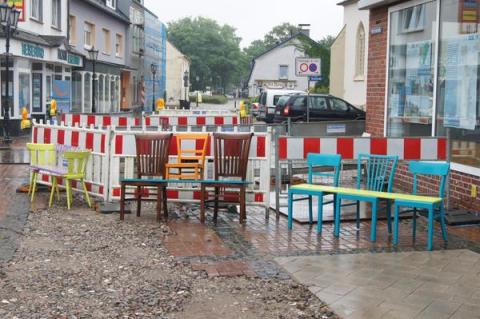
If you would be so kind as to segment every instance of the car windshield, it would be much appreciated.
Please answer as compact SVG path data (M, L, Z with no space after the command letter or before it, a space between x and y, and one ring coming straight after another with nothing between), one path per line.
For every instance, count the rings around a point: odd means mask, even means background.
M288 95L284 96L279 97L279 98L276 104L274 105L279 106L281 106L279 107L285 106L285 105L289 99L291 97Z

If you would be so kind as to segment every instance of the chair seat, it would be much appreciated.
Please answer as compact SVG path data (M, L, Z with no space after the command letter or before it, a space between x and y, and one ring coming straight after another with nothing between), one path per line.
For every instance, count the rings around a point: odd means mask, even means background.
M167 165L166 163L166 168L203 168L203 165L199 163L168 163Z
M61 176L68 174L68 168L60 166L52 165L31 165L30 167L34 170L40 173L45 173L45 174ZM81 178L84 175L80 175Z

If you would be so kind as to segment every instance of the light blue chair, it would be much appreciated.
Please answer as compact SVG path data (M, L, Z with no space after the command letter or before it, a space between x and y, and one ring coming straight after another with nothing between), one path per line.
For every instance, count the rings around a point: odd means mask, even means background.
M444 203L443 199L444 195L445 187L450 168L450 163L446 162L441 162L409 161L409 170L413 175L413 190L412 194L417 195L418 176L434 176L438 177L440 181L438 192L439 193L431 196L439 197L443 200L434 204L418 203L418 202L402 200L395 200L394 207L394 235L393 244L397 245L398 241L399 215L408 212L413 212L412 221L412 230L413 240L415 240L416 234L416 227L417 209L426 209L428 212L428 228L427 249L432 250L434 219L440 219L443 240L447 241L447 234L445 220ZM414 209L400 212L400 207L409 207Z
M393 181L398 161L398 156L363 154L359 154L357 164L357 181L356 185L357 189L361 189L362 181L362 167L365 171L365 189L372 191L392 192ZM335 206L335 222L334 233L337 238L340 232L340 225L341 207L346 205L341 204L342 200L351 200L356 201L356 224L358 230L360 227L360 201L370 202L372 206L371 237L371 241L376 241L377 210L379 199L375 197L351 194L337 194ZM387 220L389 233L391 233L391 203L387 199Z
M330 186L338 187L342 160L341 155L335 154L324 154L311 153L307 154L308 176L308 183L313 185L313 177L316 176L332 178L332 183ZM288 206L288 228L292 230L293 220L293 202L295 201L308 200L309 208L309 222L311 225L313 221L312 196L318 194L306 190L294 190L289 191ZM334 202L334 200L325 202L321 206L319 202L317 217L317 232L322 232L323 212L323 206ZM292 195L308 195L304 197L294 199ZM314 168L321 168L320 171L315 171Z

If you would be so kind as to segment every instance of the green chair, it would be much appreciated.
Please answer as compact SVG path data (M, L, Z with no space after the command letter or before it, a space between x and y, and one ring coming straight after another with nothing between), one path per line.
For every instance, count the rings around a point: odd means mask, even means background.
M71 181L75 180L81 183L85 197L89 207L91 207L91 203L84 179L85 179L86 170L86 166L91 153L90 151L66 151L63 156L64 160L67 162L67 168L62 167L48 171L46 172L53 177L52 186L49 203L49 207L52 205L53 197L56 190L58 195L58 179L61 178L65 181L65 186L67 194L67 206L69 210L73 199L72 194Z
M54 167L56 162L56 150L54 144L45 144L27 143L27 149L30 154L30 165L31 173L28 194L31 195L31 202L33 202L35 198L36 186L38 176L40 171L39 167Z

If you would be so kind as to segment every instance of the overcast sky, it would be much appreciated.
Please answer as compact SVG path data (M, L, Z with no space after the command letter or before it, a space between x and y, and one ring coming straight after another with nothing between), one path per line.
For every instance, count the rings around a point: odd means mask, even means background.
M311 37L317 41L327 35L336 36L341 29L343 21L343 9L335 4L341 0L223 0L171 0L167 1L151 0L145 0L145 6L157 15L162 22L166 23L187 16L202 16L211 18L223 24L229 24L237 29L237 35L242 38L242 47L248 46L251 41L261 38L275 26L284 22L289 22L296 25L300 23L311 23Z

